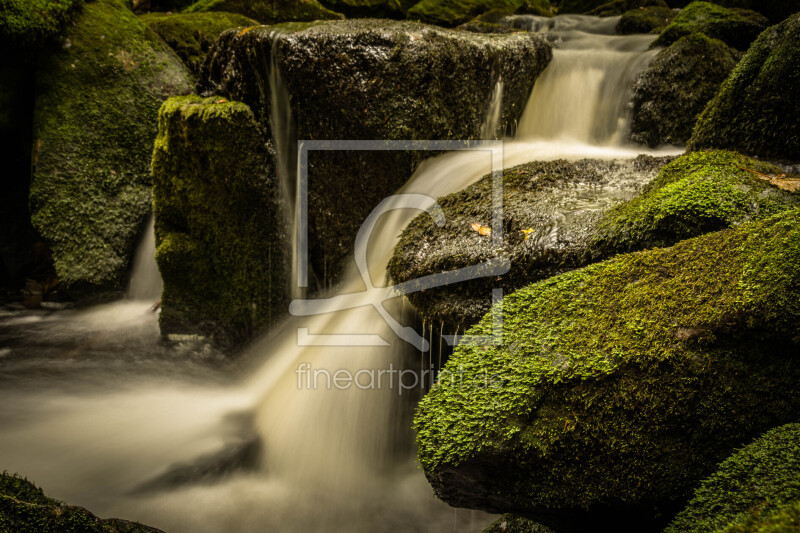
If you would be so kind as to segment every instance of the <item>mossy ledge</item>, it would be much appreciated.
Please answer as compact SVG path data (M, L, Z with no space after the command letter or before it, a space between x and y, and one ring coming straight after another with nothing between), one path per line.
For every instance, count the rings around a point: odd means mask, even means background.
M671 248L628 254L528 286L504 298L502 340L498 346L458 346L438 382L420 403L415 418L419 459L437 495L451 505L519 514L560 531L584 531L605 525L617 531L650 531L690 496L693 488L736 448L773 427L796 420L800 400L795 390L800 373L800 211L792 210L767 219L684 241ZM467 334L486 336L494 331L491 313Z
M664 533L736 533L770 531L796 531L800 526L800 424L793 423L772 430L737 451L721 463L715 472L703 481L689 504L672 522Z
M224 347L233 347L251 337L285 312L289 290L287 241L277 186L261 131L250 109L244 104L216 97L204 98L191 96L173 98L164 103L159 114L159 132L153 156L155 229L157 244L156 257L164 283L160 324L162 334L199 334Z

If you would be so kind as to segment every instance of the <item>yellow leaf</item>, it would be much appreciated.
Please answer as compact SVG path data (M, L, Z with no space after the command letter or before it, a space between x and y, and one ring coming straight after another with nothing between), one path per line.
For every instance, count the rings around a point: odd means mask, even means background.
M524 238L523 242L528 240L528 239L530 236L535 230L532 228L527 228L529 229L524 229L520 231L524 234Z
M472 225L471 223L471 228L478 233L483 236L487 236L491 235L492 231L490 227L477 223L473 223Z

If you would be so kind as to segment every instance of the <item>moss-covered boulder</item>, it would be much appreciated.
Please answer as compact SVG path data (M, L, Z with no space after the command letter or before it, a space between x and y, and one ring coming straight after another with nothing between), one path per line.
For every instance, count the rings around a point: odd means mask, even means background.
M672 8L661 6L651 6L627 11L621 16L616 28L617 33L623 35L642 33L659 33L676 17L676 13Z
M710 38L701 33L694 33L679 40L660 52L639 75L634 85L633 112L631 126L631 140L653 147L663 144L684 145L689 141L698 118L740 59L742 55L720 40Z
M406 13L416 2L416 0L320 0L321 4L333 11L344 14L347 18L358 18L362 17L402 19L405 18Z
M762 15L754 11L738 9L728 9L712 3L699 1L692 3L682 10L669 26L665 28L653 44L652 47L668 46L682 37L698 32L703 33L709 37L721 40L730 46L742 51L746 50L749 46L768 25L767 19Z
M114 289L123 287L135 240L150 209L150 158L157 129L157 111L165 97L189 91L186 70L171 50L132 13L125 0L97 0L87 3L66 34L64 46L45 56L38 66L34 120L34 167L30 196L32 222L52 249L58 276L65 289Z
M219 97L207 98L192 96L169 99L162 107L159 116L159 132L153 157L155 227L157 246L156 257L164 284L160 322L162 334L197 334L207 337L218 345L231 347L248 338L286 312L289 291L287 242L277 186L268 155L269 148L251 110L243 103L229 102Z
M173 49L193 75L197 76L208 52L219 35L224 31L231 28L245 28L260 24L254 20L238 14L221 12L199 12L186 14L150 13L141 17L147 26L157 34Z
M748 154L770 159L800 161L800 125L796 119L800 114L800 101L796 96L800 91L800 13L764 32L745 55L699 118L689 144L690 149L717 148L733 149Z
M271 138L278 135L290 150L278 151L290 163L297 159L291 151L296 139L371 140L478 139L500 76L504 82L499 124L506 132L520 117L535 80L551 58L551 47L540 36L529 34L490 36L446 30L410 22L365 19L315 24L305 28L269 27L256 28L241 35L236 31L224 33L218 41L200 85L203 90L248 103ZM407 181L420 161L431 154L418 151L316 151L309 152L308 194L310 281L312 289L326 286L337 278L350 254L358 228L376 205ZM272 96L280 94L283 86L289 100L272 114ZM273 130L272 124L281 123L278 111L290 112L291 124L285 129ZM279 76L268 76L273 58L277 63ZM295 174L291 168L285 172L292 188ZM272 93L272 81L278 90Z
M615 16L620 15L631 10L653 6L662 7L667 7L665 0L565 0L561 0L558 4L558 10L559 14L580 13L602 16Z
M404 230L388 265L388 273L395 282L404 282L434 274L480 264L498 257L507 258L511 264L509 272L502 277L492 276L410 294L409 298L424 317L438 323L443 322L452 329L474 324L491 309L492 288L502 288L506 294L531 283L584 265L590 260L588 246L595 227L602 214L615 205L638 195L643 186L654 179L658 171L667 161L643 157L633 161L599 161L595 160L535 162L504 170L503 179L503 245L494 247L491 237L479 234L471 225L492 226L492 175L487 175L470 187L438 200L446 215L446 224L438 228L427 214L416 217Z
M772 23L776 23L787 18L791 15L800 11L800 0L710 0L715 4L730 8L737 8L753 10L765 15ZM668 0L669 5L674 8L682 8L689 4L692 0Z
M672 522L664 533L694 533L778 531L795 531L800 529L800 424L788 424L772 430L737 451L721 463L715 472L703 481L689 504ZM786 529L765 527L770 523L783 524Z
M258 21L264 24L273 24L279 22L303 22L320 20L343 19L343 15L330 10L316 0L200 0L184 10L185 13L211 12L224 12L237 13Z
M45 42L61 35L65 27L75 16L85 0L0 0L0 43L11 43L22 48L40 46Z
M5 472L0 475L0 531L11 533L162 533L162 531L133 522L117 519L100 519L81 507L70 506L46 496L43 491L25 478Z
M558 531L651 531L731 452L769 429L796 420L800 402L796 387L800 368L800 210L791 210L771 218L681 242L673 247L628 254L528 286L506 297L502 304L502 337L497 345L465 345L457 347L435 385L420 403L415 418L419 459L438 497L453 505L523 515ZM493 334L494 312L466 333L481 336Z
M422 0L407 11L407 19L448 27L453 27L467 22L479 15L492 10L498 10L511 14L521 5L520 0Z
M483 533L553 533L550 529L525 518L507 513L490 525Z
M457 27L458 30L480 33L511 33L519 30L506 20L511 13L502 9L492 9ZM529 1L518 7L514 14L530 14L540 16L553 17L554 13L547 0L545 2Z

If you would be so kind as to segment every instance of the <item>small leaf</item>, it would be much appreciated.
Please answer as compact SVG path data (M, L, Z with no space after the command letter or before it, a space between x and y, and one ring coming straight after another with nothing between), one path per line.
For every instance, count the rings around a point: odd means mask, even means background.
M487 236L491 235L492 231L490 227L476 223L472 223L471 228L478 233L483 236Z
M527 228L529 229L524 229L520 231L524 234L524 238L523 242L527 241L531 234L534 233L535 230L532 228Z
M255 28L257 26L252 26L244 29L239 33L237 37L241 37L242 36L246 33Z

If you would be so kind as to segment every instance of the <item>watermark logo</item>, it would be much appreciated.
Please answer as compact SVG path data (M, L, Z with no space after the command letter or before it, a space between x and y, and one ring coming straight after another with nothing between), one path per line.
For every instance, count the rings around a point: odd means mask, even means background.
M508 272L510 264L507 258L497 257L482 263L445 272L433 274L387 287L375 287L370 277L367 256L368 241L381 216L395 209L416 209L427 213L438 227L442 227L446 222L443 210L435 199L421 194L398 194L386 198L373 210L361 226L356 236L354 250L356 266L366 288L364 291L319 299L295 299L290 303L289 312L295 316L313 316L367 306L373 307L397 337L423 351L429 351L429 343L412 328L403 325L385 309L383 302L399 296L488 276L498 276ZM314 151L483 151L491 155L492 201L491 239L494 247L499 248L503 241L503 141L360 141L307 140L298 142L298 156L295 255L298 288L308 287L308 153ZM302 346L384 346L389 343L378 334L314 334L307 328L298 328L298 344ZM502 312L493 312L492 334L488 336L443 336L450 345L465 344L498 345L502 340ZM492 294L494 305L502 299L502 289L493 289Z

